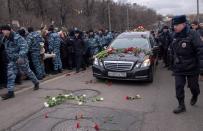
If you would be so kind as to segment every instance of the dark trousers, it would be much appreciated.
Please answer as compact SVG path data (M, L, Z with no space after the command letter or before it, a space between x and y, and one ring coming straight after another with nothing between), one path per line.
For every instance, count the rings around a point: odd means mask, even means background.
M168 66L168 51L169 50L165 49L163 51L163 60L165 65Z
M73 63L74 57L73 59L74 54L72 53L68 53L67 58L67 65L68 69L72 69L74 67Z
M6 56L5 52L0 49L0 84L6 84L7 82L7 63Z
M80 71L81 66L84 70L85 69L85 65L84 58L82 54L77 54L76 52L75 57L76 67L76 71Z
M87 65L88 68L91 64L91 58L90 49L88 49L83 57L86 65Z
M199 83L198 84L199 75L191 75L187 76L185 75L181 75L179 76L175 76L175 80L176 92L176 96L179 102L179 103L184 102L185 94L184 88L186 83L186 79L188 83L188 88L190 88L192 95L197 96L200 94Z

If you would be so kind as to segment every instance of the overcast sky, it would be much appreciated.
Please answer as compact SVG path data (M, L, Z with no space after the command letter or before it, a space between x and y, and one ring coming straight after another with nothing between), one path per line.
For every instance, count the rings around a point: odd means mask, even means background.
M114 1L119 1L135 3L149 7L154 9L159 13L163 15L170 14L175 14L173 15L180 14L192 14L196 13L196 1L198 0L116 0ZM200 13L203 13L203 0L199 0L200 2Z

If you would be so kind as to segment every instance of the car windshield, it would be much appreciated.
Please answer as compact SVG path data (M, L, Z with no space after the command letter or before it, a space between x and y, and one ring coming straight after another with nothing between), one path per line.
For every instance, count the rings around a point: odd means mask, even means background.
M139 48L147 50L151 47L150 46L149 42L147 38L139 37L133 37L135 38L129 37L125 37L127 38L118 38L113 41L110 46L111 47L116 49L131 48L131 47L135 48Z

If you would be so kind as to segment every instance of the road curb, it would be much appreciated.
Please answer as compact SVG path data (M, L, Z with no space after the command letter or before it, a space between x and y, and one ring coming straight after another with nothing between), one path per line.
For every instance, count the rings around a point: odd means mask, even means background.
M73 72L72 70L71 72L67 72L57 76L43 81L41 83L40 81L40 86L41 86L49 82L60 79L66 76L67 73L68 73L72 74ZM33 90L33 86L29 86L29 87L24 88L14 92L16 93L14 94L19 94L29 90ZM39 90L40 90L40 89L39 88Z

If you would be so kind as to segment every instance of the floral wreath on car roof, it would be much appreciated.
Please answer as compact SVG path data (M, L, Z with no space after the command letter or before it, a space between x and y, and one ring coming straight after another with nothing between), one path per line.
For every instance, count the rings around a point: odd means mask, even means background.
M138 26L137 28L132 31L136 32L145 32L147 30L142 26Z

